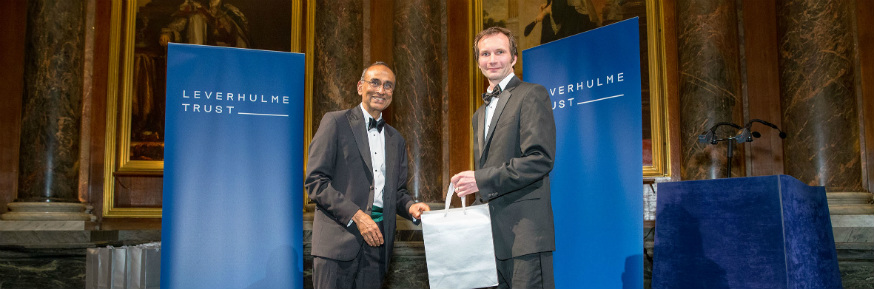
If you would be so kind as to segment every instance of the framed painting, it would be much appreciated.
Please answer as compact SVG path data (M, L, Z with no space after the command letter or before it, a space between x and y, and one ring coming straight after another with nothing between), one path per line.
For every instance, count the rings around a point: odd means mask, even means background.
M642 168L644 177L660 177L669 176L669 167L667 145L667 116L666 105L663 23L661 0L476 0L473 4L474 18L473 35L488 27L499 26L511 30L517 37L519 53L515 73L523 78L522 69L524 62L521 51L526 49L617 22L639 16L640 29L642 88L641 94L643 127L642 135L643 151L643 159ZM484 91L484 78L478 72L472 86L478 91Z
M106 145L104 185L104 217L161 217L161 196L138 196L136 190L127 189L132 184L160 188L164 157L164 128L167 43L171 42L280 51L304 52L302 44L307 37L301 35L306 26L306 1L290 0L112 0L111 4L109 69L108 73Z

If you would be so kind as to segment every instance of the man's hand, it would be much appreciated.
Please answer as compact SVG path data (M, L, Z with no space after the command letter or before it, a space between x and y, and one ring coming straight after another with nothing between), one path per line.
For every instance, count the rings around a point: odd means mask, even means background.
M353 222L357 225L358 229L363 237L367 244L374 247L382 245L384 242L383 236L380 231L378 225L373 221L371 217L360 210L358 210L353 217Z
M541 4L539 13L536 17L536 21L540 23L547 14L551 14L551 4L547 5L548 4Z
M451 183L453 183L455 188L456 195L460 197L464 197L471 194L478 192L479 190L475 180L474 171L464 171L454 175L451 179Z
M422 212L429 211L430 211L430 207L426 204L421 202L417 203L415 203L409 208L409 212L412 217L416 219L420 219Z
M162 34L160 37L159 41L160 45L166 47L170 41L170 36L166 34Z

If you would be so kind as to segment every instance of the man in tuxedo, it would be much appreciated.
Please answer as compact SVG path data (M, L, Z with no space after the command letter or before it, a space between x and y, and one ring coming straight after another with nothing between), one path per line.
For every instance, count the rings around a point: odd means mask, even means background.
M314 288L380 288L391 258L396 224L396 215L412 220L417 224L421 213L430 209L427 204L412 201L407 189L407 165L405 141L398 131L383 121L381 112L391 104L395 80L395 75L385 63L377 62L365 69L357 85L358 94L363 98L361 104L351 109L326 113L309 147L308 168L305 183L309 198L316 204L312 234L313 276Z
M549 174L553 167L556 144L556 132L550 97L543 86L522 81L514 75L513 68L517 59L516 42L511 32L505 28L493 27L480 32L475 38L474 49L480 70L489 82L487 93L483 94L484 104L474 113L472 121L475 140L474 147L475 171L462 171L451 178L459 197L475 194L477 202L488 203L491 214L495 253L499 278L499 288L554 288L552 253L555 249L554 227L550 193Z

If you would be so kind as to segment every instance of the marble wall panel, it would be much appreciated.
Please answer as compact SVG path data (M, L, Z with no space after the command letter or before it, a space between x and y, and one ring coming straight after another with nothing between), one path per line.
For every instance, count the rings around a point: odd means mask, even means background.
M788 136L784 144L784 162L786 173L810 185L826 186L827 191L863 191L861 162L859 121L855 83L853 35L852 1L787 0L778 2L778 22L780 85L784 129Z
M679 16L678 35L680 100L682 157L681 171L682 179L687 180L720 178L727 177L727 156L728 142L720 142L715 145L698 142L698 135L720 122L730 122L742 125L742 103L736 1L730 0L679 0L677 6ZM732 160L732 176L740 176L744 174L742 146L735 146ZM736 134L736 130L725 126L716 131L716 137L721 139Z
M26 36L26 18L27 5L26 1L0 1L0 27L4 27L6 32L0 34L0 51L0 66L4 67L0 72L0 85L3 89L3 93L7 95L0 104L0 131L2 135L0 139L0 212L7 212L6 204L13 201L17 194L19 147L19 140L22 100L19 96L23 94L24 57L25 53L23 44Z
M82 108L85 1L57 1L35 0L27 3L27 28L24 77L25 83L21 124L18 201L49 201L78 202L78 186L80 135Z
M393 28L394 42L393 53L397 82L392 105L392 125L397 128L406 140L410 165L408 186L415 199L427 202L439 202L443 200L443 174L444 166L443 155L442 124L444 91L441 50L441 20L443 16L442 2L423 0L399 0L394 3L394 21Z
M85 248L76 248L74 249L22 249L16 250L0 249L0 277L0 285L4 288L73 288L77 289L85 287Z
M327 112L352 108L361 102L361 97L357 94L356 85L361 76L363 59L363 33L362 27L363 7L361 1L353 0L330 1L316 0L315 25L314 62L312 108L312 131L316 133L322 117Z

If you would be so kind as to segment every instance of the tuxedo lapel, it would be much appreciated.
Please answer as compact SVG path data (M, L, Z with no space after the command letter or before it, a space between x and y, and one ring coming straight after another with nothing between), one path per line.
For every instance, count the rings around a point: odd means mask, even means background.
M489 146L497 124L507 103L509 102L513 94L512 92L521 82L518 77L514 76L508 83L505 89L501 93L498 98L498 102L488 127L489 127L488 134L484 136L480 149L481 153L480 160L482 164L485 160L486 152ZM484 123L484 116L487 112L483 109L483 114L480 123ZM480 135L483 135L482 131L480 131Z
M349 110L346 114L352 132L360 154L367 167L366 172L368 179L373 180L372 166L372 160L370 156L370 150L368 138L365 130L360 130L365 127L365 124L363 114L358 106Z
M397 190L396 186L398 179L398 173L396 169L399 161L399 157L398 154L402 152L396 149L399 145L399 135L393 131L388 129L388 125L387 124L384 130L385 136L385 182L384 192L394 192ZM394 200L389 198L394 195L385 193L383 195L384 207L389 206L387 204L393 204Z
M502 92L499 97L498 102L493 115L490 121L489 126L488 134L485 138L485 143L487 147L490 142L495 130L494 129L507 103L512 96L511 88L509 88Z
M485 117L486 113L485 104L481 108L479 115L478 113L476 118L477 124L476 130L474 133L476 140L478 149L482 157L483 148L484 150L485 136L483 130L485 126Z

